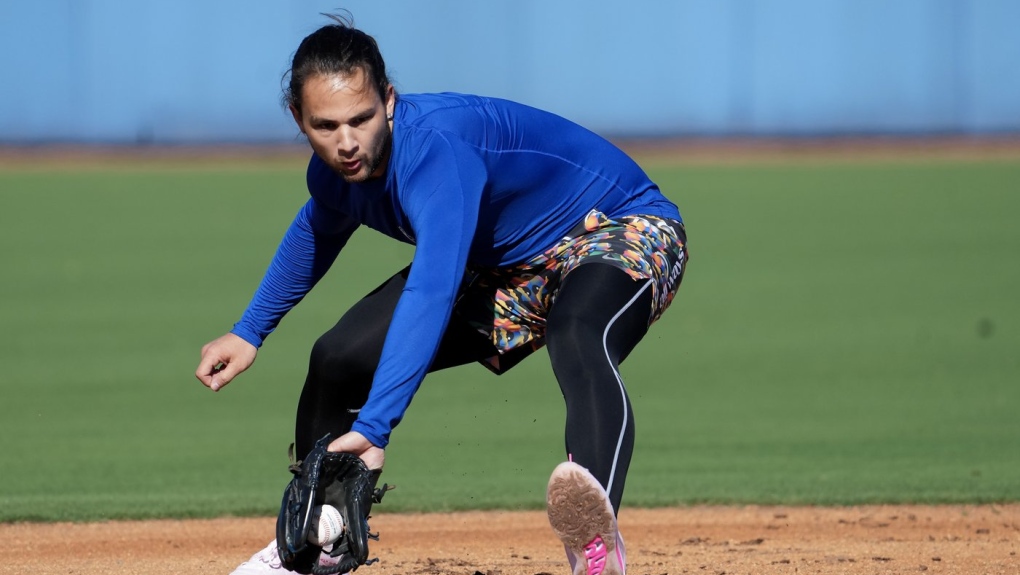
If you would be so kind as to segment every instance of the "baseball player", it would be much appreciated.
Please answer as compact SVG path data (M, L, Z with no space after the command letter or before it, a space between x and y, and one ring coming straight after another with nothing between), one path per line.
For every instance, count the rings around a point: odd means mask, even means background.
M294 119L314 151L306 171L310 197L288 228L249 306L229 333L203 346L196 377L216 392L253 364L257 351L281 319L325 274L357 228L364 225L416 248L412 262L354 305L314 344L296 418L296 458L301 459L326 432L338 436L328 450L358 454L370 469L382 469L389 439L428 372L477 361L499 375L545 344L566 404L566 460L553 471L547 487L548 520L563 542L574 575L624 575L625 551L616 521L633 446L633 412L618 367L672 301L687 263L686 232L679 212L635 162L603 138L556 115L505 100L462 94L395 94L375 40L339 16L331 22L305 38L294 55L285 96ZM237 574L282 572L274 542L236 569Z

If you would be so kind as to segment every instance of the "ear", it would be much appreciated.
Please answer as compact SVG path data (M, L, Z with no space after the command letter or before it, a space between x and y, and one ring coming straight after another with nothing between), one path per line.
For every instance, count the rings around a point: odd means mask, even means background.
M288 107L298 127L303 135L305 131L303 124L302 117L301 113L297 110L293 104L289 104Z
M392 118L395 112L395 91L391 83L390 85L387 86L386 93L386 116Z

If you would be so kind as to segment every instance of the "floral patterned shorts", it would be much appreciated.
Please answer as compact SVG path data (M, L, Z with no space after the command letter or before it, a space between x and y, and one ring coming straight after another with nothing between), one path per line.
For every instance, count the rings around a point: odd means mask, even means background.
M652 279L652 301L648 323L656 321L670 304L682 279L688 258L685 229L682 223L640 214L612 219L593 209L578 226L553 247L523 263L509 268L471 268L466 277L467 283L456 305L456 312L475 328L489 337L500 354L485 361L484 365L497 373L504 372L544 344L546 319L564 277L581 264L594 262L607 263L623 270L635 279Z

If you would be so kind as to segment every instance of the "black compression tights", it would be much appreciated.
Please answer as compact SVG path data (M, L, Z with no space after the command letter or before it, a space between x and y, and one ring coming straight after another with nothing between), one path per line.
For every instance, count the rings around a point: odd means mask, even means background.
M573 461L589 469L608 490L613 507L618 510L633 448L634 428L632 409L617 368L645 334L651 305L650 280L633 281L625 272L607 264L589 263L576 268L565 278L548 318L546 340L552 367L566 402L566 449ZM298 406L296 432L297 457L303 458L317 439L328 432L338 435L349 430L367 397L388 326L407 276L406 268L353 306L313 347L307 378ZM490 342L455 316L447 329L431 371L471 363L496 354Z

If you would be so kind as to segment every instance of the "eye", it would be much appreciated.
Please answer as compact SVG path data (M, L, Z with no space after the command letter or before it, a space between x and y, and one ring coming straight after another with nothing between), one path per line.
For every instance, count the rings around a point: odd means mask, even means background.
M369 121L373 116L373 114L366 114L368 115L363 115L355 118L350 121L350 125L353 127L357 127Z

